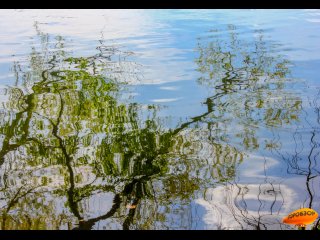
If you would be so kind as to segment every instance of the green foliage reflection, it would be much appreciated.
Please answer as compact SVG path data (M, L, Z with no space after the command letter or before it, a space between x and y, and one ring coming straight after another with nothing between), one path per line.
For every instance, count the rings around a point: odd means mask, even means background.
M242 161L242 154L227 144L211 144L206 137L197 141L191 140L198 134L205 135L205 132L188 129L189 122L175 129L163 129L158 120L156 106L149 105L146 109L141 105L121 100L121 92L125 86L126 78L138 73L138 65L125 59L127 54L111 46L106 46L101 42L96 55L87 57L71 57L64 50L64 38L57 37L53 48L49 43L49 36L37 31L42 44L41 51L33 47L27 66L16 62L13 69L17 78L17 85L7 89L8 96L0 126L0 133L3 139L0 151L0 163L3 170L1 183L2 229L45 229L68 228L92 229L97 222L105 221L109 224L120 224L122 229L137 228L150 228L149 224L156 221L166 224L164 215L156 212L155 206L167 206L174 201L186 204L194 192L206 186L224 182L236 177L236 166ZM108 198L109 209L96 216L90 214L90 209L96 207L88 203L105 194ZM205 150L208 158L196 158L199 152ZM121 69L119 63L114 59L121 59ZM206 151L204 144L210 145ZM128 209L128 205L137 207Z

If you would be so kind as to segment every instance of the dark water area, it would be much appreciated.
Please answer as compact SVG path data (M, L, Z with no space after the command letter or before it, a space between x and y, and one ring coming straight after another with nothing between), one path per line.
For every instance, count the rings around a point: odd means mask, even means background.
M319 78L320 60L320 10L0 10L0 146L0 229L7 229L269 229L296 229L281 222L282 218L298 208L307 207L320 212L320 82Z

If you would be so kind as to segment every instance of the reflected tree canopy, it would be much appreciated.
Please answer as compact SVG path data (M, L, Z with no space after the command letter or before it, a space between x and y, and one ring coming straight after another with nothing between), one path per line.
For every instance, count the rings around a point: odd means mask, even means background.
M50 43L49 36L41 32L36 26L42 45L40 50L33 47L28 62L24 65L16 62L13 68L17 81L17 85L6 89L8 101L3 103L0 131L2 138L0 154L1 174L1 229L54 229L58 228L77 229L92 229L97 222L104 222L106 228L155 228L151 224L157 221L158 228L165 228L170 226L165 217L170 212L169 203L177 202L181 209L188 205L191 196L195 190L229 180L235 176L236 167L241 161L243 155L230 145L208 144L204 157L198 158L199 152L204 150L202 139L192 138L198 134L187 128L188 124L172 130L164 130L159 123L157 116L157 107L152 105L144 106L122 100L120 92L129 76L137 77L139 65L126 59L131 53L123 52L112 46L105 46L102 40L96 55L85 57L73 57L64 51L64 40L60 36ZM98 210L95 201L102 201L104 206ZM159 208L164 208L162 213Z
M273 50L272 43L266 41L263 31L256 31L251 38L242 38L234 25L229 25L225 31L213 30L211 38L199 39L198 47L199 55L196 61L201 76L198 80L199 83L212 89L212 96L206 100L210 112L209 116L206 116L211 123L213 128L226 131L217 132L217 138L239 138L239 144L244 146L245 149L257 149L261 145L255 133L257 129L261 128L284 127L297 121L301 110L301 99L292 92L289 91L287 86L291 86L293 81L290 78L290 62ZM230 126L237 129L236 134L229 133L230 131L235 132Z
M236 182L237 170L246 155L245 151L257 149L260 145L256 131L262 123L266 129L288 125L299 120L301 100L285 88L289 81L289 62L276 54L263 38L263 32L257 32L252 42L243 41L234 30L234 26L229 26L227 39L200 39L198 47L199 56L196 60L201 77L198 83L212 88L212 96L206 99L207 111L182 123L174 129L168 129L161 125L157 105L143 105L124 99L122 93L130 77L139 79L139 65L129 59L133 52L125 52L114 46L106 45L101 39L96 55L76 57L64 50L65 41L61 36L53 39L41 32L36 24L36 28L41 45L40 49L33 47L30 55L25 63L16 62L13 67L17 85L4 89L7 101L2 103L0 129L0 193L1 229L191 229L195 220L191 213L190 206L195 198L212 199L210 193ZM251 226L263 225L264 217L251 217L243 210L240 215L234 214L235 222L249 222ZM245 187L240 184L237 197L246 195ZM243 205L239 205L240 212Z
M295 81L290 75L290 62L273 50L272 42L266 41L263 31L256 31L252 37L253 41L241 37L235 26L229 25L225 31L213 30L211 37L199 39L197 49L199 53L196 63L201 76L198 80L199 84L206 86L212 91L212 96L206 99L205 103L208 107L208 112L203 115L202 121L207 123L208 128L212 134L212 139L221 142L233 143L245 152L259 150L262 155L271 155L284 160L287 165L287 173L306 176L306 199L299 207L314 207L313 201L316 195L314 187L319 182L314 179L319 176L316 160L318 153L315 149L316 145L317 131L315 126L311 124L306 128L312 128L310 142L302 142L302 135L307 133L292 130L295 147L295 151L291 154L290 150L283 149L281 144L292 140L285 136L281 136L276 132L281 128L287 128L298 123L300 118L305 114L302 110L302 99L295 93L294 89L290 90ZM263 229L284 228L288 227L281 224L281 218L275 218L281 211L290 212L283 203L289 205L294 196L291 191L283 188L280 183L270 180L266 176L261 183L229 183L222 187L211 188L206 191L205 200L201 204L211 213L210 217L215 219L218 228ZM260 139L261 130L274 136L270 140ZM264 157L264 165L260 166L265 169L269 157ZM250 161L257 161L257 156L250 156ZM232 220L224 216L233 216ZM315 113L319 109L315 106ZM315 100L313 105L318 105Z

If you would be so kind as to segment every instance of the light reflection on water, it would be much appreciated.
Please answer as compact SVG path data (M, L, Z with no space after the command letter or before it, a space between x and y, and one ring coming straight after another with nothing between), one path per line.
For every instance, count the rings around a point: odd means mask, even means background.
M319 212L319 87L317 71L320 63L319 34L319 11L308 10L43 10L1 10L0 19L0 95L0 208L1 214L0 225L2 229L272 229L293 229L281 223L283 217L296 208L310 207Z

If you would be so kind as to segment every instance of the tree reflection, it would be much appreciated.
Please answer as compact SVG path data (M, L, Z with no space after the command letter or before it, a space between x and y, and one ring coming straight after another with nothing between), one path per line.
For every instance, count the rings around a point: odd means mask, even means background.
M221 33L217 30L213 30L213 38L199 39L198 49L200 55L196 60L201 77L197 79L199 83L210 88L213 94L205 102L208 107L208 112L202 115L202 121L207 123L213 134L212 138L242 146L243 151L253 152L258 149L263 156L267 152L272 152L278 158L282 158L288 166L288 173L306 176L307 203L302 203L300 207L314 207L313 202L316 193L313 188L314 180L320 174L317 170L316 158L318 157L316 138L317 132L313 123L309 124L307 129L312 128L309 142L302 136L303 132L296 131L293 135L295 146L295 153L290 157L291 153L281 149L281 144L289 140L279 136L270 142L259 138L261 131L272 133L277 132L279 128L296 124L305 112L302 108L302 101L299 96L295 95L294 89L289 90L293 82L290 76L290 62L274 51L271 44L264 40L264 33L256 30L252 42L248 41L248 36L241 38L235 26L230 25L227 32ZM209 188L203 202L198 203L203 206L211 213L210 217L215 219L215 225L222 229L227 228L256 229L289 228L281 223L281 218L277 217L281 211L285 214L293 210L286 207L292 204L290 197L294 194L288 189L284 189L281 183L277 184L266 176L262 183L247 183L231 182L222 187ZM309 152L305 153L304 146L306 142L310 144ZM233 216L232 221L224 216ZM314 108L316 113L318 108ZM298 138L302 142L297 142Z
M319 204L318 198L319 182L320 171L319 170L319 161L317 161L319 156L319 152L317 149L319 145L318 143L319 133L318 129L319 119L319 107L318 100L320 95L319 91L312 101L309 100L309 105L313 111L304 111L306 122L306 126L302 129L297 128L293 134L292 133L292 137L294 144L294 152L292 153L284 152L279 149L275 149L274 154L281 157L287 164L287 174L301 176L305 178L305 186L306 196L303 203L301 205L308 208L317 208ZM319 218L314 225L314 229L319 229ZM312 114L316 114L309 120L308 120ZM304 130L307 129L308 131Z
M200 39L198 46L199 56L196 60L201 77L197 80L200 84L210 87L213 93L205 102L210 107L207 119L211 122L213 128L227 130L218 132L216 138L228 139L237 138L246 150L257 149L261 144L255 133L259 127L281 127L296 122L301 108L301 99L288 90L287 85L292 84L289 77L290 73L289 64L291 63L282 56L274 53L271 45L264 38L263 31L255 31L254 36L242 38L234 25L229 25L227 32L220 33L218 30L214 31L214 40ZM231 135L228 125L237 127L236 134Z
M282 57L274 54L263 38L263 33L258 31L253 43L240 39L234 26L229 26L229 37L225 42L218 40L211 41L201 40L198 47L199 57L196 61L202 76L198 83L211 87L213 95L204 101L207 106L206 112L191 118L173 129L166 129L161 123L156 105L141 105L123 98L122 93L128 81L139 78L139 65L129 60L133 52L124 52L114 46L109 46L101 39L95 55L76 57L65 51L65 39L57 36L54 41L34 24L41 44L41 50L33 47L27 63L15 62L13 69L17 84L6 89L9 100L5 102L0 125L1 142L0 149L0 188L1 229L35 229L40 228L91 229L102 228L96 225L101 223L104 228L139 229L190 229L194 219L190 211L190 204L202 194L207 201L221 195L225 188L230 201L239 202L236 206L220 201L221 216L228 211L222 207L226 205L233 214L229 221L238 222L241 228L267 228L270 215L280 211L279 201L283 199L280 187L271 182L253 185L236 182L237 171L245 156L244 151L258 149L261 144L257 135L259 127L271 129L298 121L302 101L287 89L289 70L289 62ZM247 200L252 199L252 195L257 196L261 204L257 213L247 209ZM271 200L268 210L261 202ZM173 220L177 214L181 222ZM250 198L245 198L250 187Z
M140 105L120 100L120 92L128 79L138 73L138 65L126 59L130 54L111 46L106 46L101 40L97 55L86 57L73 57L64 50L64 38L58 37L50 44L50 37L40 31L36 23L36 28L41 45L40 50L33 47L28 64L15 62L13 70L17 78L16 85L6 89L9 100L5 102L0 127L0 132L3 137L0 151L1 177L1 229L65 228L70 229L92 229L97 222L108 220L107 224L121 224L122 229L141 228L151 228L154 221L166 222L163 214L158 214L154 207L167 206L175 200L186 203L194 192L206 185L212 185L232 179L235 175L236 167L242 160L242 154L235 148L228 145L205 143L210 146L203 158L196 157L204 150L202 138L194 142L195 131L188 129L189 122L173 130L163 130L157 118L157 106L148 105L146 110ZM109 200L105 199L109 209L97 216L91 212L90 201L97 199L103 194L107 194ZM154 211L149 220L143 211ZM43 221L41 226L36 222ZM154 206L147 210L148 205ZM194 159L189 161L192 155Z

